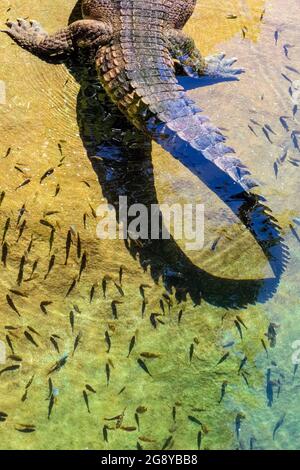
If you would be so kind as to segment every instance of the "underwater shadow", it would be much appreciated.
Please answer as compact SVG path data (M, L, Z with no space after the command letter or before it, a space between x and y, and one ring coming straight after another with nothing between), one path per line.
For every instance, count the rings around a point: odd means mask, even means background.
M77 102L77 119L82 141L100 184L104 196L115 209L118 222L120 222L119 209L119 196L128 196L128 206L135 204L142 204L149 208L154 204L158 204L151 156L152 150L151 140L133 126L110 100L102 88L93 65L87 63L86 58L76 58L71 59L65 64L80 86ZM149 271L154 281L158 282L161 278L168 292L175 291L178 302L184 301L189 294L196 306L203 300L215 306L226 308L242 308L257 302L263 303L270 299L275 292L278 284L278 278L251 280L241 280L227 279L211 275L194 264L171 237L169 240L135 240L128 238L124 244L130 253L140 264L145 271ZM80 2L78 1L70 17L69 23L81 18Z

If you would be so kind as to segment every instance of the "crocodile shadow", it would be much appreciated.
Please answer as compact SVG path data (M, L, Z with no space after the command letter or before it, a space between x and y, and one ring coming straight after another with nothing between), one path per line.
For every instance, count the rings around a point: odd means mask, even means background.
M151 155L152 147L151 140L129 123L106 95L100 84L94 67L85 60L71 58L65 64L80 86L77 102L77 116L81 139L99 181L104 196L115 209L118 223L120 222L119 209L119 196L127 196L129 206L136 204L142 204L149 208L154 204L158 204ZM276 291L279 280L275 278L251 280L233 280L214 276L194 265L172 238L168 240L125 240L125 246L130 253L141 265L144 270L148 270L156 283L161 278L168 292L175 291L178 302L184 301L188 294L196 305L203 300L215 306L227 308L242 308L257 302L267 302ZM81 19L80 0L74 8L68 23Z

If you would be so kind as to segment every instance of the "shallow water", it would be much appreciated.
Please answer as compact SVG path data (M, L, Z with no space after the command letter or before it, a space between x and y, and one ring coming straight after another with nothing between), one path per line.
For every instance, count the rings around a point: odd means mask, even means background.
M298 187L299 169L289 161L299 158L299 151L292 146L291 132L299 129L299 112L293 117L299 74L287 67L300 71L299 38L299 3L295 0L290 0L288 12L284 1L207 1L199 1L196 12L186 28L204 54L222 51L239 58L239 64L247 70L240 81L209 84L188 79L182 80L190 95L213 121L226 130L230 144L262 184L258 192L264 196L283 229L291 259L276 292L268 292L265 284L239 281L262 279L270 275L270 268L257 243L224 204L178 162L155 144L152 148L120 120L99 89L94 97L83 69L79 72L41 62L2 37L0 44L0 80L5 84L6 100L0 100L1 141L0 146L0 192L5 191L0 217L1 234L9 217L11 222L6 237L9 250L7 267L1 266L0 301L0 340L7 342L8 326L16 327L10 333L14 353L22 358L21 369L0 374L0 410L9 416L0 426L1 449L135 449L138 441L146 449L161 449L168 438L173 449L197 449L197 434L202 431L202 449L249 449L251 438L258 449L294 449L300 445L299 374L292 362L293 342L300 339L299 314L299 242L290 229L293 219L299 216ZM126 247L122 241L103 241L96 238L97 219L92 214L102 201L114 202L122 191L134 200L164 203L205 203L205 248L199 252L185 251L185 242L159 244L146 253L137 246ZM0 12L1 21L29 16L38 20L51 32L67 23L75 1L39 1L2 1ZM179 262L184 264L188 281L169 289L170 302L163 296L168 290L161 276L167 269L174 270ZM63 354L69 354L66 366L50 376L58 393L51 416L48 420L48 371ZM77 232L87 256L87 268L71 294L66 295L81 266L76 251ZM93 167L87 155L93 155L92 135L106 154L122 155L124 163L107 158ZM104 419L124 413L123 428L136 427L135 410L142 406L148 410L140 415L140 428L129 432ZM50 229L39 222L47 219L56 229L51 255L55 255L55 266L48 277ZM32 238L33 246L26 258L22 287L17 284L20 261ZM271 321L278 324L276 345L271 348L265 334ZM17 217L24 203L26 227L18 243ZM136 363L143 351L157 355L156 359L144 359L152 378ZM268 368L273 382L274 402L269 407L266 390ZM69 261L65 267L65 243L70 226L73 240ZM287 147L290 154L275 177L274 163ZM149 318L153 312L162 314L163 323L154 329ZM35 425L36 431L30 434L16 431L20 424ZM90 414L82 396L87 383L98 393L88 392ZM235 323L237 314L246 325L241 339ZM243 415L239 440L236 435L235 421L239 412ZM115 300L123 302L117 305L118 319L113 319L111 303ZM120 266L123 270L123 297L118 290ZM8 307L7 294L12 298L21 316ZM273 428L284 414L284 422L273 439ZM289 132L285 130L279 120L280 116L288 116ZM266 124L271 126L270 142L260 128ZM218 404L223 382L228 381L225 398ZM101 290L104 276L109 276L105 299ZM106 353L105 331L111 337L111 351ZM200 282L203 291L200 306L195 291ZM55 172L40 184L40 177L53 167ZM72 356L74 341L79 333L82 337L76 351ZM237 372L245 355L248 359L242 375ZM34 346L23 334L30 331L38 346ZM135 335L136 344L128 359L129 343ZM144 314L140 285L146 285ZM109 425L108 442L103 439L103 425ZM49 339L57 334L58 353ZM34 377L26 398L22 401L26 385ZM283 47L287 44L294 45L286 58ZM41 302L49 302L46 315L41 309ZM212 243L221 236L216 251L211 250ZM203 423L202 427L189 420L191 415ZM75 316L74 332L70 324L71 310ZM10 289L22 291L27 297L16 296ZM228 350L228 360L216 365ZM106 375L107 363L111 373L109 386ZM35 260L38 264L35 274L30 276ZM90 291L94 285L95 297L90 302ZM189 356L192 343L195 351L191 362ZM3 368L16 363L9 358ZM278 45L274 39L276 29L279 33ZM30 183L16 190L28 178ZM268 356L263 348L262 338L268 349ZM234 281L230 286L219 279ZM53 198L59 183L61 191ZM183 318L178 325L179 310ZM278 395L278 379L282 383Z

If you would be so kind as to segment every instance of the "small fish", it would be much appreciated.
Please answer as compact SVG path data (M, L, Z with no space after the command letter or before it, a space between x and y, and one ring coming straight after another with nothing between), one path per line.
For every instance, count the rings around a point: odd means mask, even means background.
M19 268L18 276L17 281L18 286L20 286L21 285L23 281L24 269L26 261L26 259L24 255L23 255L21 259L20 265Z
M26 179L25 181L18 186L15 190L16 191L21 188L27 185L31 182L31 179Z
M14 354L9 356L8 355L8 359L9 359L16 362L21 362L24 360L19 356Z
M95 283L91 288L90 293L90 304L92 303L94 298L96 287Z
M242 339L243 339L243 335L242 330L240 324L236 319L234 322L234 323L238 331L241 338Z
M182 318L183 314L183 310L180 310L178 314L178 325L182 324L181 323Z
M213 243L211 247L211 251L215 251L222 237L221 236L217 238Z
M274 394L273 389L273 383L271 380L271 369L268 369L267 374L267 378L266 393L268 401L268 407L272 407L273 403Z
M290 129L288 124L287 121L288 117L286 116L281 116L279 119L280 122L282 126L286 132L289 132Z
M9 147L6 152L5 156L2 158L6 158L11 154L12 148L13 147Z
M14 349L12 341L10 337L8 336L10 335L6 335L6 341L13 355L14 355Z
M94 209L90 203L89 206L90 207L93 218L96 219L97 217L96 211Z
M74 325L75 321L74 312L72 311L70 311L69 317L71 328L73 334L74 332Z
M135 413L135 419L137 426L139 432L140 430L140 421L138 413Z
M156 318L161 315L154 313L153 312L150 316L150 322L154 329L158 328L157 327L157 323Z
M265 125L262 129L263 132L266 137L271 144L273 144L273 142L270 137L269 132L266 128Z
M40 224L46 227L51 229L52 231L54 228L54 226L49 222L47 220L41 219L40 222Z
M270 125L266 124L264 125L266 126L264 126L266 130L274 135L277 135L275 131L272 129Z
M51 301L43 301L42 303L41 301L40 308L45 315L49 314L48 313L46 307L50 306L50 304L51 306L53 302Z
M275 440L276 434L280 428L284 423L286 415L285 413L284 413L278 422L277 422L273 431L273 440Z
M28 341L32 343L35 347L39 347L39 346L36 342L32 336L29 332L26 331L25 330L24 335Z
M158 354L147 352L143 352L139 355L142 357L148 359L156 359L162 357Z
M225 396L227 387L228 386L228 382L226 381L225 380L222 384L221 389L221 394L219 402L219 404L221 403Z
M298 111L298 105L296 105L298 104L294 105L293 110L293 117L294 119Z
M244 419L245 419L245 415L241 413L238 413L235 420L235 428L237 437L239 440L241 429L241 424Z
M105 333L105 341L107 345L107 349L106 353L108 354L110 352L111 348L111 339L107 330Z
M118 315L117 306L118 305L122 304L122 302L118 301L112 301L111 304L113 318L116 320L118 319Z
M2 245L5 241L5 239L8 231L10 227L11 218L7 218L4 228L2 240Z
M53 197L57 197L57 196L59 193L61 189L59 184L57 184L55 192Z
M53 246L56 230L54 227L53 227L50 234L49 241L49 253L51 253Z
M189 352L189 357L190 363L192 362L194 353L194 344L191 344Z
M138 365L151 377L152 377L151 373L150 373L148 368L147 367L145 363L142 359L139 358L137 361Z
M86 252L84 252L82 257L80 269L79 273L78 282L81 280L82 273L83 273L87 266L87 256Z
M52 373L60 371L66 364L68 359L68 355L66 354L65 354L55 363L53 367L49 370L48 375L52 374Z
M45 276L44 275L44 280L46 280L50 274L55 264L55 259L56 259L55 255L52 255L49 262L48 270Z
M77 237L77 258L80 259L81 257L82 246L81 241L80 235L78 232Z
M85 213L83 216L83 221L84 229L88 228L87 227L87 222L88 214Z
M278 164L277 162L274 162L273 166L274 170L274 172L276 179L277 179L279 171Z
M236 318L241 325L246 329L248 329L246 325L243 321L240 316L237 315Z
M263 339L261 339L261 342L264 349L266 353L267 357L269 357L269 353L268 352L267 347Z
M8 245L5 241L2 246L2 251L1 260L5 268L7 267L7 261L9 250Z
M217 366L226 361L230 355L230 352L226 352L221 358L218 362L217 365Z
M73 243L72 240L72 233L70 229L67 234L66 245L66 254L65 265L67 265L70 253L71 245Z
M59 346L56 340L52 335L50 338L50 341L54 347L56 351L60 354Z
M36 428L34 427L22 427L24 428L15 427L15 430L22 433L32 433L36 431Z
M18 310L13 301L11 297L7 294L6 297L7 302L11 309L16 313L17 313L18 316L21 317L21 315Z
M202 426L202 424L200 420L193 416L189 415L188 418L191 422L200 426Z
M279 37L280 33L279 30L276 30L274 34L275 45L277 46L278 44Z
M291 79L285 74L281 73L281 76L290 83L292 84L293 83Z
M0 195L0 208L1 206L6 194L5 191L2 191Z
M243 368L246 364L248 360L249 359L245 356L242 360L239 367L238 371L238 375L240 373Z
M89 414L90 412L89 401L87 392L85 391L87 390L83 390L83 396L88 412Z
M105 442L108 443L108 432L109 428L106 424L103 428L103 437Z
M77 282L77 281L78 280L74 279L69 288L66 295L66 298L70 295L76 286Z
M6 372L10 372L18 370L20 367L20 365L11 365L13 366L9 366L1 370L0 371L0 375L1 375Z
M52 169L47 170L40 179L40 183L41 185L43 181L47 178L51 176L54 172L55 171L54 168L50 168Z
M124 297L125 295L122 287L115 282L114 283L114 284L118 291L121 296Z
M50 419L53 408L55 401L55 397L53 393L53 391L52 391L49 402L48 411L48 420Z
M248 127L253 134L257 137L257 134L252 126L248 124Z
M298 75L300 75L300 72L296 69L294 67L288 66L286 65L285 67L286 69L295 73Z
M22 236L25 230L27 222L25 221L27 220L24 220L20 227L18 236L17 240L17 244L18 243Z
M255 437L251 437L250 440L250 450L254 450L254 446L256 442L256 438Z
M90 392L96 394L97 393L95 389L91 386L88 384L86 384L86 389Z
M110 370L110 366L107 362L105 367L107 382L107 386L109 386L110 381L110 377L111 373Z
M283 44L283 49L285 57L290 60L289 54L289 50L294 47L296 47L290 44L285 44L284 46Z
M197 435L197 448L199 452L201 448L202 438L202 433L200 430Z
M82 338L82 334L80 331L76 338L74 342L73 352L73 356L76 351L79 345Z
M136 343L136 338L134 335L131 339L129 346L129 351L127 357L128 359Z
M104 276L103 280L102 281L102 287L103 295L104 299L106 299L106 295L107 287L108 280L110 280L110 277L108 276Z
M171 442L172 444L173 438L172 436L169 436L165 441L162 447L162 449L163 451L170 447Z

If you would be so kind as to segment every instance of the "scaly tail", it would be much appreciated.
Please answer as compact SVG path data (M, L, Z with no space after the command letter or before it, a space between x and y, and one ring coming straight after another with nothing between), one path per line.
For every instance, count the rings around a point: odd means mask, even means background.
M288 258L288 250L284 245L280 232L280 228L267 207L263 206L263 199L249 192L256 184L249 176L249 171L234 155L234 150L225 145L225 138L218 128L214 127L195 104L188 97L176 79L172 59L168 50L164 32L172 2L168 0L158 2L151 0L120 0L121 14L121 24L119 36L115 38L113 44L101 50L97 59L99 75L105 89L121 110L136 126L148 134L196 175L227 204L254 236L268 259L276 278L280 277L285 268Z

